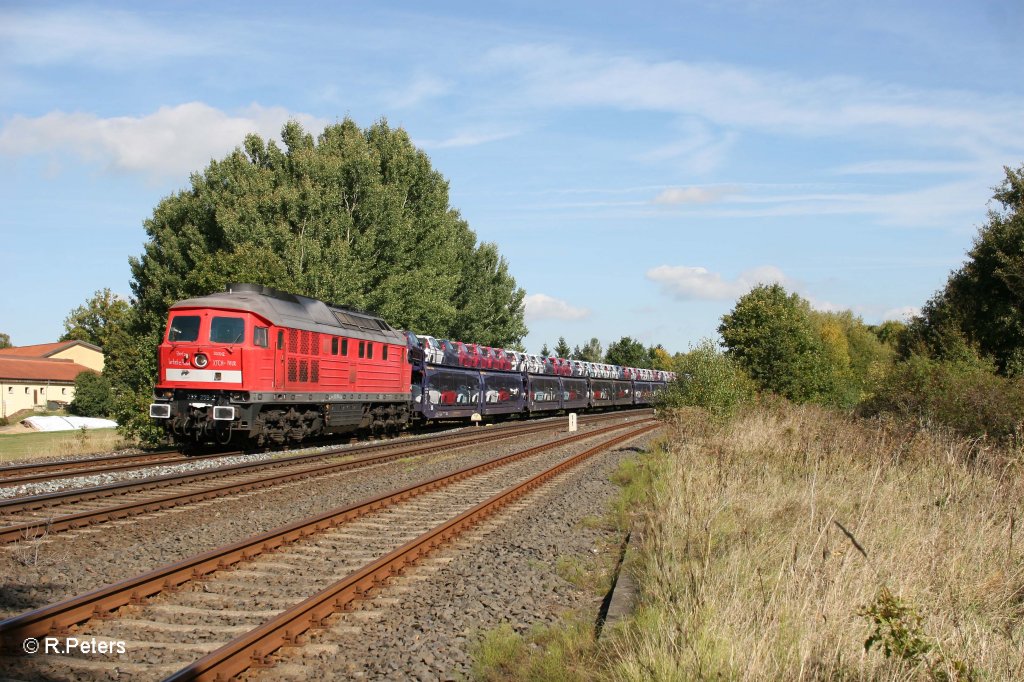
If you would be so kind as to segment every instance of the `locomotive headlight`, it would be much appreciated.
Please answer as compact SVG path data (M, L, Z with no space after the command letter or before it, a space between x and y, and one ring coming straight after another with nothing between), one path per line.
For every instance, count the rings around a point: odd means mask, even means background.
M208 358L205 354L201 353L197 353L193 359L193 364L198 368L205 368L208 364Z

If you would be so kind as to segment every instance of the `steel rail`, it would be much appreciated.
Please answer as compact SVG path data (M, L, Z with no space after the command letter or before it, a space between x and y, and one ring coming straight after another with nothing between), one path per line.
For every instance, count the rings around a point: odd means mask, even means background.
M434 550L542 484L596 454L623 442L644 435L660 426L656 424L613 438L559 463L521 483L513 486L412 540L297 605L286 610L245 634L238 637L167 678L164 682L182 682L194 680L223 680L235 677L250 667L267 665L269 656L284 645L298 645L298 638L311 628L324 627L328 618L336 612L349 609L352 603Z
M53 518L33 520L0 528L0 545L33 539L41 536L175 507L186 504L283 484L292 481L375 465L399 458L425 455L434 452L477 445L493 441L561 428L560 424L547 423L520 429L479 434L474 433L450 435L426 445L404 443L395 451L309 467L290 472L250 479L190 492L186 492L58 516ZM227 475L217 469L207 473L170 475L147 481L158 481L160 485L147 486L145 481L134 484L113 484L103 488L125 488L129 492L171 485L180 485ZM271 468L260 463L223 468L231 473L244 473L249 470ZM72 502L95 499L101 495L91 495L77 500L73 491L65 501ZM364 445L360 450L379 447L397 447L393 442ZM323 454L298 457L323 459ZM334 457L348 454L344 452L328 455ZM14 511L23 510L15 506ZM6 505L0 504L0 511ZM244 471L234 471L238 467Z
M28 483L37 483L52 480L97 475L136 469L141 469L153 466L170 466L225 457L242 454L241 450L189 457L178 455L177 456L158 458L143 458L138 455L126 462L110 465L93 467L61 468L54 466L48 468L58 469L54 471L42 469L37 473L32 473L14 477L0 478L0 487L8 487ZM94 463L106 458L97 458L89 462Z
M570 436L471 466L340 508L334 509L198 555L48 606L0 621L0 650L18 650L25 639L65 632L70 627L96 617L101 617L129 604L139 604L146 598L165 590L174 589L188 582L316 533L355 519L377 510L498 467L536 454L637 424L630 422Z
M115 464L129 462L134 460L145 461L149 459L182 457L176 450L164 450L150 453L128 453L81 458L77 459L36 462L0 466L0 485L8 485L8 480L15 480L32 474L43 473L55 470L65 470L69 471L111 463Z

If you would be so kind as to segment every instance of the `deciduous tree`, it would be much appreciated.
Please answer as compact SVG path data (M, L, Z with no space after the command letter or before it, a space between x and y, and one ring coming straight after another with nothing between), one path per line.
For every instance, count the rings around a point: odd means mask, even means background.
M992 196L999 206L990 210L987 224L981 227L964 265L951 274L944 288L925 305L920 316L911 321L902 348L904 355L921 350L938 359L963 360L974 351L993 359L1001 373L1017 374L1024 370L1024 165L1017 169L1004 168L1005 179Z
M105 376L90 371L79 373L75 380L75 396L68 408L75 415L90 417L106 417L110 415L113 407L112 400L111 386L109 381Z
M605 362L615 365L642 368L650 368L650 355L641 342L635 340L628 336L624 336L619 341L610 343L605 357Z
M732 312L725 315L718 329L729 356L739 362L760 387L797 401L804 401L822 397L827 392L825 379L829 370L825 347L811 320L809 304L796 294L789 295L780 284L757 286L738 300Z
M170 304L178 300L221 290L230 282L252 282L378 313L394 326L439 337L458 338L500 346L516 345L525 334L523 295L494 244L477 244L476 235L449 202L448 184L423 152L413 146L406 132L381 121L364 130L349 119L328 127L315 139L296 122L287 123L282 130L283 147L250 134L241 147L191 177L191 187L163 199L144 223L148 240L140 257L131 259L133 308L121 347L132 356L129 363L113 357L109 370L118 390L119 411L132 411L147 398L155 368L155 352ZM151 379L139 383L139 371Z
M73 309L63 321L65 331L60 340L80 340L105 349L108 345L110 334L114 326L122 323L129 313L130 305L126 300L117 296L108 287L95 292L84 304Z

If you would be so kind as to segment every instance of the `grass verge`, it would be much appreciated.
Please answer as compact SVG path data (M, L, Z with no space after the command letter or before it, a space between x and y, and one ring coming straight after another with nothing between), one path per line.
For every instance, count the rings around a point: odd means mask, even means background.
M642 603L633 620L612 632L601 677L620 680L735 678L752 679L925 679L940 680L1021 679L1024 675L1024 558L1015 530L1023 491L1020 452L996 449L983 442L951 437L874 421L857 421L820 407L778 405L753 409L724 424L710 422L694 412L679 413L671 424L672 453L662 462L665 485L656 486L641 522L645 540L637 571Z
M572 622L515 639L507 633L492 634L496 666L475 668L478 679L744 680L1024 680L1024 550L1019 526L1024 497L1024 457L1020 450L876 420L858 420L822 407L773 404L750 408L723 422L695 409L677 412L669 420L668 450L657 449L620 468L616 475L625 488L609 519L620 529L631 523L641 541L630 546L630 561L641 598L633 617L606 629L598 642Z
M0 465L22 459L65 456L103 452L128 447L122 436L114 429L93 429L86 431L41 432L20 434L0 435Z
M596 660L604 655L595 636L597 612L565 614L560 624L548 627L537 626L522 635L506 624L486 632L473 650L473 678L487 682L508 681L537 682L545 681L584 682L594 679L596 671L605 667ZM546 567L568 583L597 597L604 597L611 587L622 539L641 509L649 491L656 487L649 454L623 459L610 477L621 489L604 517L587 516L580 521L581 528L605 530L606 546L597 556L559 556L554 565ZM656 448L663 450L663 445L654 444Z

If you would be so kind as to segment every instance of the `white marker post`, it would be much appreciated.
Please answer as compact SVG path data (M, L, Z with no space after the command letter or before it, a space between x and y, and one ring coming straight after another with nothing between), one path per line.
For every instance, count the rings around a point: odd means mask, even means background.
M479 427L479 422L483 419L479 413L475 413L471 416L471 421L475 424L473 425Z
M577 418L577 413L569 413L569 433L577 431L578 427Z

